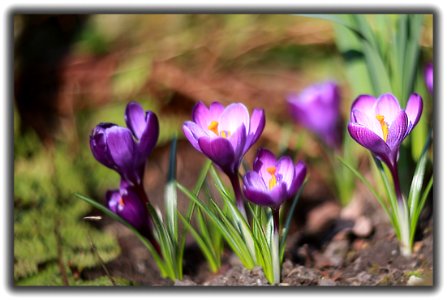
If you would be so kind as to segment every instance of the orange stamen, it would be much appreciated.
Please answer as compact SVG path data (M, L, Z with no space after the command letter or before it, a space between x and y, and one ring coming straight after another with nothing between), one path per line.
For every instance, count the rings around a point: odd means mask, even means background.
M119 201L118 200L120 206L124 206L125 204L123 198L120 198Z
M218 129L218 122L216 121L212 121L208 127L208 129L212 131L217 135L219 135L218 132L217 127Z
M381 126L383 135L383 138L386 143L387 139L389 131L388 126L385 121L383 115L376 115L376 118L379 122Z
M276 172L276 167L272 166L271 167L267 167L267 169L266 169L269 174L272 175L269 181L269 190L271 190L276 186L277 182L275 174Z

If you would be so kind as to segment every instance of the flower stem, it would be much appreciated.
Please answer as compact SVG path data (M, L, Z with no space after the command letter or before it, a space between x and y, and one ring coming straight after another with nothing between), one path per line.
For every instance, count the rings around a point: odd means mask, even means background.
M281 268L279 254L279 208L272 208L273 222L273 231L272 252L271 250L272 256L273 271L274 277L274 282L273 282L275 285L280 283L280 276Z
M394 185L396 195L397 199L398 209L397 215L399 224L400 236L400 248L402 256L410 256L412 253L412 248L410 234L411 231L410 228L409 211L408 206L405 200L401 190L399 178L398 173L397 165L390 168Z
M230 174L228 175L230 179L235 195L236 203L236 205L239 210L244 218L248 221L247 216L244 205L244 201L241 189L237 172L236 173Z

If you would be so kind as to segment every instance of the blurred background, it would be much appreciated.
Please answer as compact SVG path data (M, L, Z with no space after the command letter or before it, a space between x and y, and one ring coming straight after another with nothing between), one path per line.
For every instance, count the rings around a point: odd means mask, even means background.
M314 136L294 125L284 98L291 92L298 92L312 83L334 79L341 87L343 116L346 121L351 103L358 94L370 92L368 87L350 85L345 64L346 55L335 37L337 28L329 21L290 15L201 15L133 15L118 14L114 15L14 15L14 281L20 285L93 285L129 284L146 276L144 264L150 264L145 253L132 253L134 261L141 257L143 266L135 265L125 253L133 248L127 241L128 235L121 226L108 226L110 222L105 219L99 221L85 220L86 215L99 215L87 205L73 196L73 192L82 193L103 202L105 190L117 187L119 175L99 164L92 156L88 144L90 131L98 122L111 122L124 126L124 109L129 100L135 100L159 115L161 132L156 150L148 161L145 184L150 200L162 206L163 183L166 179L170 139L178 134L178 180L187 186L192 186L204 160L186 141L181 130L181 123L191 118L191 109L198 100L208 103L217 100L225 104L237 101L245 103L251 109L262 106L267 112L267 125L258 146L265 146L276 152L294 152L295 160L304 158L310 167L311 179L305 191L305 196L298 210L335 198L327 179L331 173ZM432 61L433 27L432 16L426 16L420 42L422 63ZM111 278L107 272L110 261L123 270L121 276ZM297 215L296 227L306 223L306 215ZM252 149L245 159L251 164L256 149ZM423 81L419 79L420 93L424 95ZM181 198L180 205L186 207L185 199Z

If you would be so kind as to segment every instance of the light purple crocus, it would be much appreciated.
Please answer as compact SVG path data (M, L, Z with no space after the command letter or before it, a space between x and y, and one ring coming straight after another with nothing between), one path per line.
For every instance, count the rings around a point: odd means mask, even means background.
M221 169L225 172L230 179L235 193L236 202L239 209L245 216L245 210L243 204L243 200L238 177L238 170L243 157L249 149L259 138L265 126L265 115L263 109L254 109L250 117L249 111L245 105L241 103L233 103L225 107L220 102L213 102L209 108L201 102L198 102L193 109L192 120L185 122L183 126L183 130L186 137L195 149L201 152L214 162Z
M424 73L425 81L427 87L431 94L432 92L433 94L433 65L434 64L430 63L426 66Z
M385 94L376 99L375 97L368 95L361 95L353 102L351 110L351 119L348 125L348 130L352 138L364 147L371 151L376 157L384 162L389 168L393 176L397 195L401 195L397 171L397 164L400 146L403 141L417 124L422 114L423 104L422 98L414 92L409 99L405 110L401 109L399 102L392 94Z
M253 166L253 171L248 172L243 179L243 192L247 199L256 204L270 207L276 211L284 201L293 198L303 183L306 175L306 167L304 162L300 161L295 165L290 157L284 156L278 159L268 150L264 149L260 149L255 159Z
M90 148L95 158L100 162L107 167L115 170L121 175L122 179L135 185L141 185L146 160L149 155L155 146L159 135L159 125L157 117L152 111L144 111L142 107L136 102L131 102L126 106L125 119L128 128L121 127L115 124L109 123L99 123L93 130L90 136Z
M314 133L318 136L330 147L337 148L341 145L340 110L340 90L335 82L330 81L328 82L320 83L309 86L300 93L293 93L287 96L287 100L292 116L295 121Z

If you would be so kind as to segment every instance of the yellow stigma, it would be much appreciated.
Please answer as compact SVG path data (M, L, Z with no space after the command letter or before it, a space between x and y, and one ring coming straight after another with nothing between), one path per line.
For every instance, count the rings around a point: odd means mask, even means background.
M208 129L212 131L217 135L218 135L218 129L217 131L218 126L218 122L216 121L212 121L208 127Z
M125 204L123 198L120 198L119 201L118 200L120 206L124 206Z
M269 190L271 190L276 186L277 182L275 174L276 172L276 167L272 166L266 169L267 171L271 176L270 180L269 181Z
M389 131L388 126L384 120L384 116L382 115L376 115L376 118L379 122L381 126L383 135L383 138L386 143L388 135Z
M226 132L225 131L221 131L220 133L221 137L227 138L228 136Z

